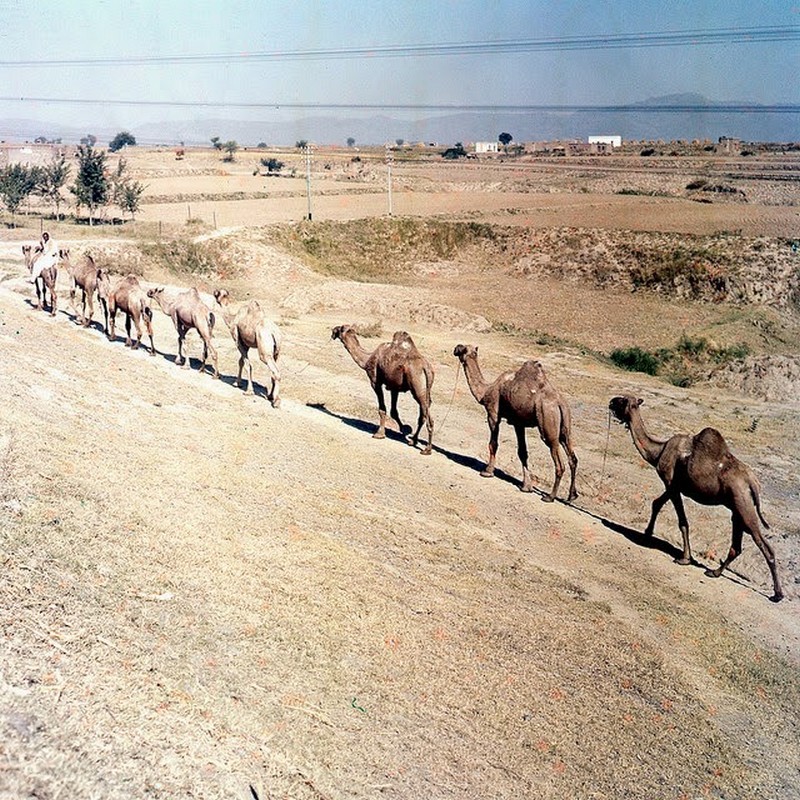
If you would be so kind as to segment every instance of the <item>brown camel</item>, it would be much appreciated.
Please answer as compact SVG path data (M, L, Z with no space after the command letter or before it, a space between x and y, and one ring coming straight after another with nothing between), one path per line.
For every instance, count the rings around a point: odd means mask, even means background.
M80 319L78 320L82 326L86 327L90 325L94 310L93 303L93 298L98 289L98 269L91 255L87 253L84 258L79 264L73 265L70 259L70 250L62 247L59 251L59 256L71 278L70 295L70 302L77 313L78 309L75 305L75 295L78 288L82 290L82 307L79 313ZM108 330L108 311L106 302L102 302L106 319L105 326ZM89 313L86 315L87 304Z
M215 300L240 354L237 377L235 385L240 386L243 368L247 364L248 373L245 394L252 393L252 364L248 356L250 348L256 348L260 359L268 368L271 378L271 388L268 393L268 398L275 409L280 406L279 388L280 380L280 373L277 365L282 339L281 333L277 326L268 319L256 300L251 300L248 305L235 310L229 306L229 293L224 289L217 289L214 293Z
M676 563L691 564L689 528L682 499L683 495L703 505L722 505L732 511L732 539L729 553L717 569L705 571L708 576L717 577L741 553L743 533L748 532L765 557L772 576L774 589L773 602L783 598L773 550L761 533L759 519L765 528L770 528L761 512L759 483L750 468L732 454L720 432L713 428L706 428L696 435L678 434L666 440L653 439L646 430L639 410L643 400L630 396L616 396L609 403L609 409L616 419L630 430L635 447L642 457L656 469L665 486L665 492L652 502L652 514L644 534L653 535L657 516L667 501L671 501L676 511L683 540L683 553Z
M518 445L518 454L523 470L522 492L533 492L533 485L528 466L528 454L525 428L538 428L541 438L549 448L555 469L555 478L551 492L541 498L548 503L554 501L565 469L560 455L559 446L563 447L569 462L571 476L568 503L578 496L575 486L578 460L573 448L571 437L571 413L565 398L550 384L540 362L531 360L524 363L518 370L504 372L490 384L485 381L478 363L478 347L459 344L454 348L454 355L461 361L470 390L475 398L486 410L490 432L488 465L480 474L486 478L494 475L500 426L503 418L514 427Z
M106 314L106 335L112 342L115 338L115 327L117 311L122 310L125 314L126 338L125 345L137 350L140 345L142 337L142 324L143 322L150 339L150 354L155 356L152 322L153 313L147 296L136 275L131 274L125 277L112 276L105 270L97 270L96 277L98 294ZM136 326L137 338L134 344L131 338L131 321Z
M41 274L35 279L34 284L37 296L37 303L36 308L44 310L47 303L47 291L50 291L50 315L55 316L57 309L57 301L56 286L58 269L56 265L42 269ZM42 250L38 247L34 249L29 245L23 245L22 250L26 266L29 272L32 273L34 263Z
M165 314L171 318L178 334L178 353L176 364L188 368L189 364L183 353L184 340L190 329L195 328L203 341L203 356L200 371L204 372L209 353L211 354L213 364L213 377L218 379L217 352L212 342L215 316L202 300L196 288L182 292L175 297L170 298L164 297L164 287L149 289L146 296L154 299Z
M354 328L348 325L341 325L332 329L331 338L340 340L357 365L366 371L378 401L379 413L379 428L372 437L379 439L385 438L386 410L383 386L389 390L391 398L391 417L398 425L402 433L403 427L397 408L398 393L410 391L420 408L417 427L410 441L416 447L423 422L427 424L428 443L420 453L427 456L432 452L433 422L430 412L431 392L435 374L432 364L419 352L409 334L401 331L396 332L391 343L382 343L370 354L360 344Z

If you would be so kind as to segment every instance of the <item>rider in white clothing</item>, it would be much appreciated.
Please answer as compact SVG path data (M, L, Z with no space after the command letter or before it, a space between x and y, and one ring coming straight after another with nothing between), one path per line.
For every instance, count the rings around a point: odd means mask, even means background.
M58 248L47 231L43 232L39 243L35 251L38 255L33 263L31 267L31 282L34 283L44 270L55 265L59 257Z

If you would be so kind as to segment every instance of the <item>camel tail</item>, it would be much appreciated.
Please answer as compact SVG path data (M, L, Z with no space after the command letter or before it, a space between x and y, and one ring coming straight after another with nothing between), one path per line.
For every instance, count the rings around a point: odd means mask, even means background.
M750 486L751 495L759 518L765 529L770 529L770 525L765 518L761 510L759 489L758 485L755 481L751 481Z
M149 305L144 302L142 304L142 311L143 315L148 321L152 322L153 316L153 312Z
M216 318L215 314L211 311L209 311L208 319L209 329L212 334L216 322Z

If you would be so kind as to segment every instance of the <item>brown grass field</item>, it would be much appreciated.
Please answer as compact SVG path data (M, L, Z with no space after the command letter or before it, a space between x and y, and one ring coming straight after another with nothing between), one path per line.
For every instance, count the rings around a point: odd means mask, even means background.
M308 206L300 156L285 152L287 178L252 175L261 153L240 152L232 165L210 151L191 151L178 163L169 151L128 152L131 173L149 186L136 223L90 227L26 217L0 239L0 798L309 798L510 798L597 800L789 800L800 797L800 531L798 404L800 333L797 239L800 235L800 159L775 155L752 159L616 157L464 163L399 159L394 166L393 219L387 219L386 173L377 155L324 151L314 159L314 222L300 222ZM19 245L36 240L44 224L77 261L85 251L119 272L137 271L146 286L228 288L237 302L255 296L284 331L282 407L275 411L263 396L267 370L256 360L256 397L234 387L238 354L220 316L214 333L222 380L198 373L200 340L189 333L190 370L175 366L177 338L170 319L154 309L156 357L124 347L124 319L110 343L98 325L79 327L63 269L56 317L34 308ZM657 437L714 426L757 474L787 599L773 605L767 566L748 536L741 557L717 580L705 576L730 543L730 512L687 502L695 565L677 566L680 538L673 509L664 507L654 538L642 534L661 481L636 453L627 430L608 422L608 399L623 391L645 398L644 419ZM480 478L489 438L484 412L470 395L452 352L458 342L477 344L488 378L535 356L570 401L578 463L578 501L548 505L519 491L521 473L512 431L503 428L495 479ZM404 328L434 364L434 453L424 459L396 433L373 441L378 413L366 377L329 331L343 322L359 324L368 349ZM616 347L674 353L669 370L657 376L620 370L606 357ZM553 465L535 430L528 437L536 487L549 490ZM735 186L745 194L697 198L684 188L699 175ZM406 395L399 404L405 422L414 422L416 408ZM680 340L706 342L696 360Z

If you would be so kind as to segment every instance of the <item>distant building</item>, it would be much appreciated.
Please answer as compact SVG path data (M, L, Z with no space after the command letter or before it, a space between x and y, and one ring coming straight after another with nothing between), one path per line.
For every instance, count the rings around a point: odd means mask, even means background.
M588 137L588 144L605 144L609 145L613 148L619 148L622 144L622 137L619 135L596 135Z
M60 145L44 144L26 144L0 144L0 167L18 164L29 166L44 166L50 163L53 158L64 153L66 148Z
M475 142L475 154L495 153L499 153L499 146L497 141L492 142Z

